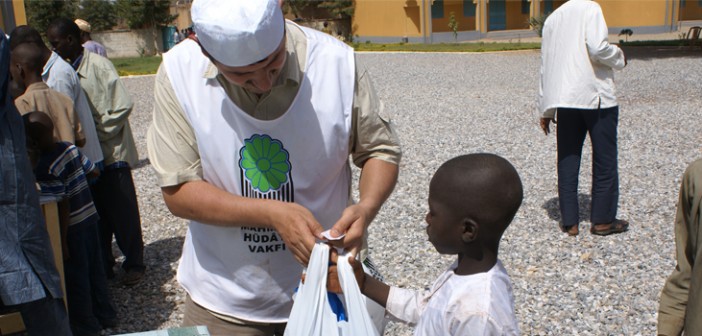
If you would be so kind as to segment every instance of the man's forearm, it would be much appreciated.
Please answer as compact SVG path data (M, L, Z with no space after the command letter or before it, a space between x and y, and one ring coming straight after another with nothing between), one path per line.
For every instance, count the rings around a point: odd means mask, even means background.
M399 167L395 164L384 161L380 159L371 158L364 163L361 174L359 184L360 197L359 204L364 206L372 210L372 217L367 220L369 224L378 212L384 203L391 194L396 184L399 171Z
M162 188L162 193L166 204L171 212L179 217L218 226L239 226L244 225L258 227L271 227L264 216L260 215L266 203L274 201L247 198L229 193L205 181L191 181L180 185Z
M164 199L170 211L177 216L211 225L227 227L242 226L269 228L275 229L283 240L290 251L301 264L306 265L316 239L323 229L309 210L299 204L263 199L255 199L231 194L207 182L199 180L187 182L177 186L162 188Z

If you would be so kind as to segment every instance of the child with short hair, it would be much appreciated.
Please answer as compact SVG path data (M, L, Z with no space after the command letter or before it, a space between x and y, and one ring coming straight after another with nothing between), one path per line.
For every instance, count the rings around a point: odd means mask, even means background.
M53 136L56 141L66 141L81 147L85 145L86 140L80 120L74 109L74 104L70 97L52 89L43 81L41 75L44 64L40 47L31 43L24 43L15 47L11 52L11 64L10 68L15 94L22 94L15 98L15 104L19 112L23 115L32 111L42 111L50 117L54 125Z
M400 321L415 325L415 335L519 335L518 322L515 316L511 280L498 258L498 246L503 233L514 217L522 202L523 192L521 180L515 168L506 160L496 155L482 153L460 156L446 162L437 170L430 183L428 203L430 212L426 215L428 239L439 253L457 255L457 261L436 280L428 291L417 291L389 286L363 273L360 263L351 257L350 261L363 294L385 307L388 314ZM336 277L336 267L330 267L329 276ZM331 284L339 279L331 279L329 290L340 291Z
M53 138L53 123L50 117L42 112L32 111L23 116L27 138L27 147L30 153L36 179L41 188L41 195L57 196L65 199L59 203L59 221L62 233L62 243L64 254L64 267L70 325L74 335L98 335L102 328L116 326L116 313L108 293L107 280L100 254L97 222L99 218L91 196L86 174L97 174L93 164L72 144L65 142L55 142Z

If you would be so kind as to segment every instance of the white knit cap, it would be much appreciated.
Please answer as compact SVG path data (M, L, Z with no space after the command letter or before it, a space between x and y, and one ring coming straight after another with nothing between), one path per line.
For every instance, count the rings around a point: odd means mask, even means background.
M284 35L284 19L278 0L194 0L191 9L191 14L194 30L200 43L209 54L219 62L227 66L237 67L251 65L264 59L270 55L279 47Z
M74 21L81 31L83 31L89 33L91 32L91 25L86 21L81 19L77 19Z

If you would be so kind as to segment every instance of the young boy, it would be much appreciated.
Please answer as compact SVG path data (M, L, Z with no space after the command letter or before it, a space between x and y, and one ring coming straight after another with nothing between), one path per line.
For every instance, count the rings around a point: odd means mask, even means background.
M62 196L65 200L59 203L59 217L62 235L69 317L70 324L74 335L98 335L103 327L112 327L116 325L116 312L110 300L107 285L107 280L98 246L99 241L97 222L99 217L93 203L86 177L87 172L96 173L94 166L74 145L64 142L53 142L53 123L46 113L33 111L23 115L27 137L27 146L32 158L36 179L41 188L41 195Z
M54 140L69 142L79 147L84 146L86 141L79 118L74 109L73 101L67 96L52 89L43 81L41 74L44 64L41 51L34 43L24 43L15 47L11 52L10 71L14 85L15 94L21 94L15 100L15 104L20 114L25 114L31 111L42 111L50 117L54 125Z
M351 257L350 261L363 294L385 307L388 314L397 319L415 326L415 335L519 335L518 322L515 316L511 280L498 258L498 248L501 236L512 220L521 204L523 196L521 180L515 168L506 160L493 154L471 154L450 159L439 168L430 182L429 197L429 212L426 216L428 239L439 253L457 255L457 261L437 279L428 291L416 291L389 286L364 273L360 264ZM329 276L336 277L336 267L330 267ZM329 290L338 291L332 284L339 279L331 279Z

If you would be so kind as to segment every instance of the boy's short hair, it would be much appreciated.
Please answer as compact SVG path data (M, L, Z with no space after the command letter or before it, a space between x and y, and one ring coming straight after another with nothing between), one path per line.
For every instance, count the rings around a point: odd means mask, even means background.
M18 62L22 64L26 71L41 74L44 66L44 61L42 55L42 51L36 44L30 43L24 43L15 47L11 52L12 57L14 62Z
M22 25L15 28L10 34L10 50L14 50L18 46L24 43L32 43L38 45L43 45L45 46L40 34L36 29L30 26L26 25Z
M25 127L27 132L26 136L34 138L47 134L53 134L53 122L48 114L40 111L32 111L27 113L22 116Z
M442 164L432 179L431 185L432 195L441 202L449 206L455 214L464 217L471 217L483 226L488 226L496 233L498 239L513 219L523 200L523 189L521 180L515 168L505 159L494 154L484 153L477 153L456 157Z

